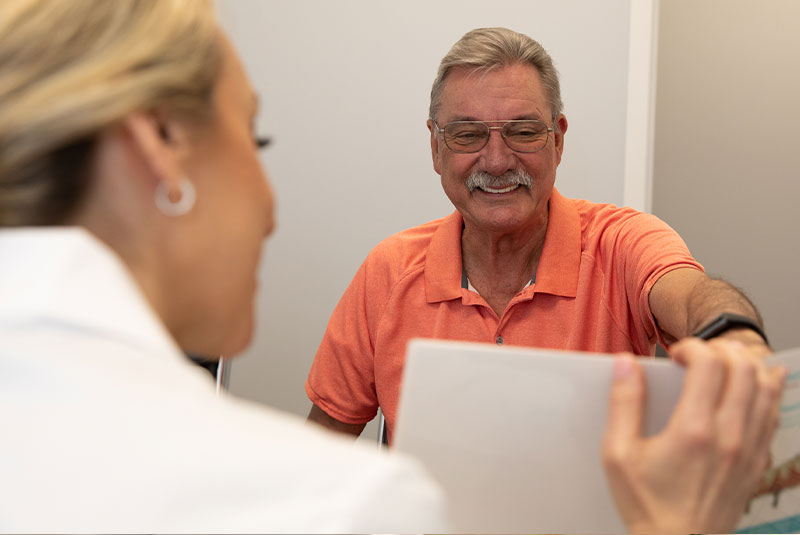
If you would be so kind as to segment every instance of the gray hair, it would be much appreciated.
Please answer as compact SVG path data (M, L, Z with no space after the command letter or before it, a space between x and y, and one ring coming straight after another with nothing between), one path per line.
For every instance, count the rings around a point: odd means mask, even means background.
M560 92L559 75L549 54L538 42L525 35L506 28L494 27L475 29L467 33L456 42L442 60L432 87L429 114L430 119L435 120L441 105L441 96L445 80L452 70L461 67L470 68L474 71L487 72L493 69L518 64L529 64L536 68L544 85L550 105L553 120L564 110Z

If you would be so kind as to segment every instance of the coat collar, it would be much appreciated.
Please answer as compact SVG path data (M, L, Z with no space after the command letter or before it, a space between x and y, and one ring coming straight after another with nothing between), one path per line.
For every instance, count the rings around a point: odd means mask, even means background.
M82 227L32 227L0 230L0 257L9 260L0 264L0 323L9 326L49 322L84 331L93 336L111 337L143 349L145 353L154 355L165 352L180 353L179 348L159 319L121 259L106 245Z

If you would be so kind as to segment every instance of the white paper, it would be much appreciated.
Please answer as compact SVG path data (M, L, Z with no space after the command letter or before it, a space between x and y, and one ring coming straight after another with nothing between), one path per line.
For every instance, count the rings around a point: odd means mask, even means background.
M409 346L393 447L419 457L446 490L456 532L620 533L626 530L615 509L602 466L600 452L606 421L608 395L613 375L612 356L416 339ZM781 424L773 444L773 470L770 480L785 487L755 497L739 526L741 532L784 533L800 531L800 349L774 354L769 363L787 366L789 374L783 400ZM660 432L672 412L682 389L684 369L666 359L641 359L647 379L648 400L645 418L645 433Z
M446 490L456 531L490 533L529 532L609 533L625 531L608 489L600 458L614 358L607 356L486 345L419 340L410 342L393 447L419 457ZM684 370L663 358L643 360L648 383L648 407L644 425L648 434L662 429L678 398Z

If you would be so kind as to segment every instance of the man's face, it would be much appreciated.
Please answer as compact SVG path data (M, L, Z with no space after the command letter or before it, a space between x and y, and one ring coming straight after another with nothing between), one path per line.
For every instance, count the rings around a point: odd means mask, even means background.
M548 204L563 149L563 135L567 128L566 118L562 115L556 119L557 130L550 133L545 148L535 153L522 153L511 150L504 141L499 130L492 130L486 146L476 153L455 153L446 146L441 132L437 133L432 121L427 121L430 132L434 169L440 175L444 191L463 217L467 227L494 233L505 233L536 229L546 222ZM533 66L517 64L493 70L485 74L473 72L465 68L453 70L445 80L437 122L440 128L453 121L475 120L487 122L491 126L501 126L506 120L535 119L552 126L551 109L537 70ZM525 171L532 179L531 187L519 186L508 191L511 180L493 183L492 188L468 190L467 181L473 172L484 172L497 177L516 170Z

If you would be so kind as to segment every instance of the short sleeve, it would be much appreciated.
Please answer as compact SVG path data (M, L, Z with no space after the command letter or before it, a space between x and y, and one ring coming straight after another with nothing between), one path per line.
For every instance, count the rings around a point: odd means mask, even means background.
M626 328L637 350L645 354L650 342L657 341L664 346L668 345L650 309L649 294L656 281L666 273L679 268L691 268L703 271L703 266L692 257L683 239L667 224L653 215L637 212L631 209L619 209L607 227L601 240L604 269L616 282L613 286L623 290L630 316L616 320ZM607 299L620 300L623 296L612 296L608 291ZM623 308L611 307L617 311Z
M309 399L329 415L339 421L350 424L367 423L375 417L378 407L375 384L374 363L374 348L370 333L371 317L379 313L369 304L381 299L379 295L374 295L368 288L369 270L369 257L361 266L338 303L330 319L325 333L312 365L305 387Z

